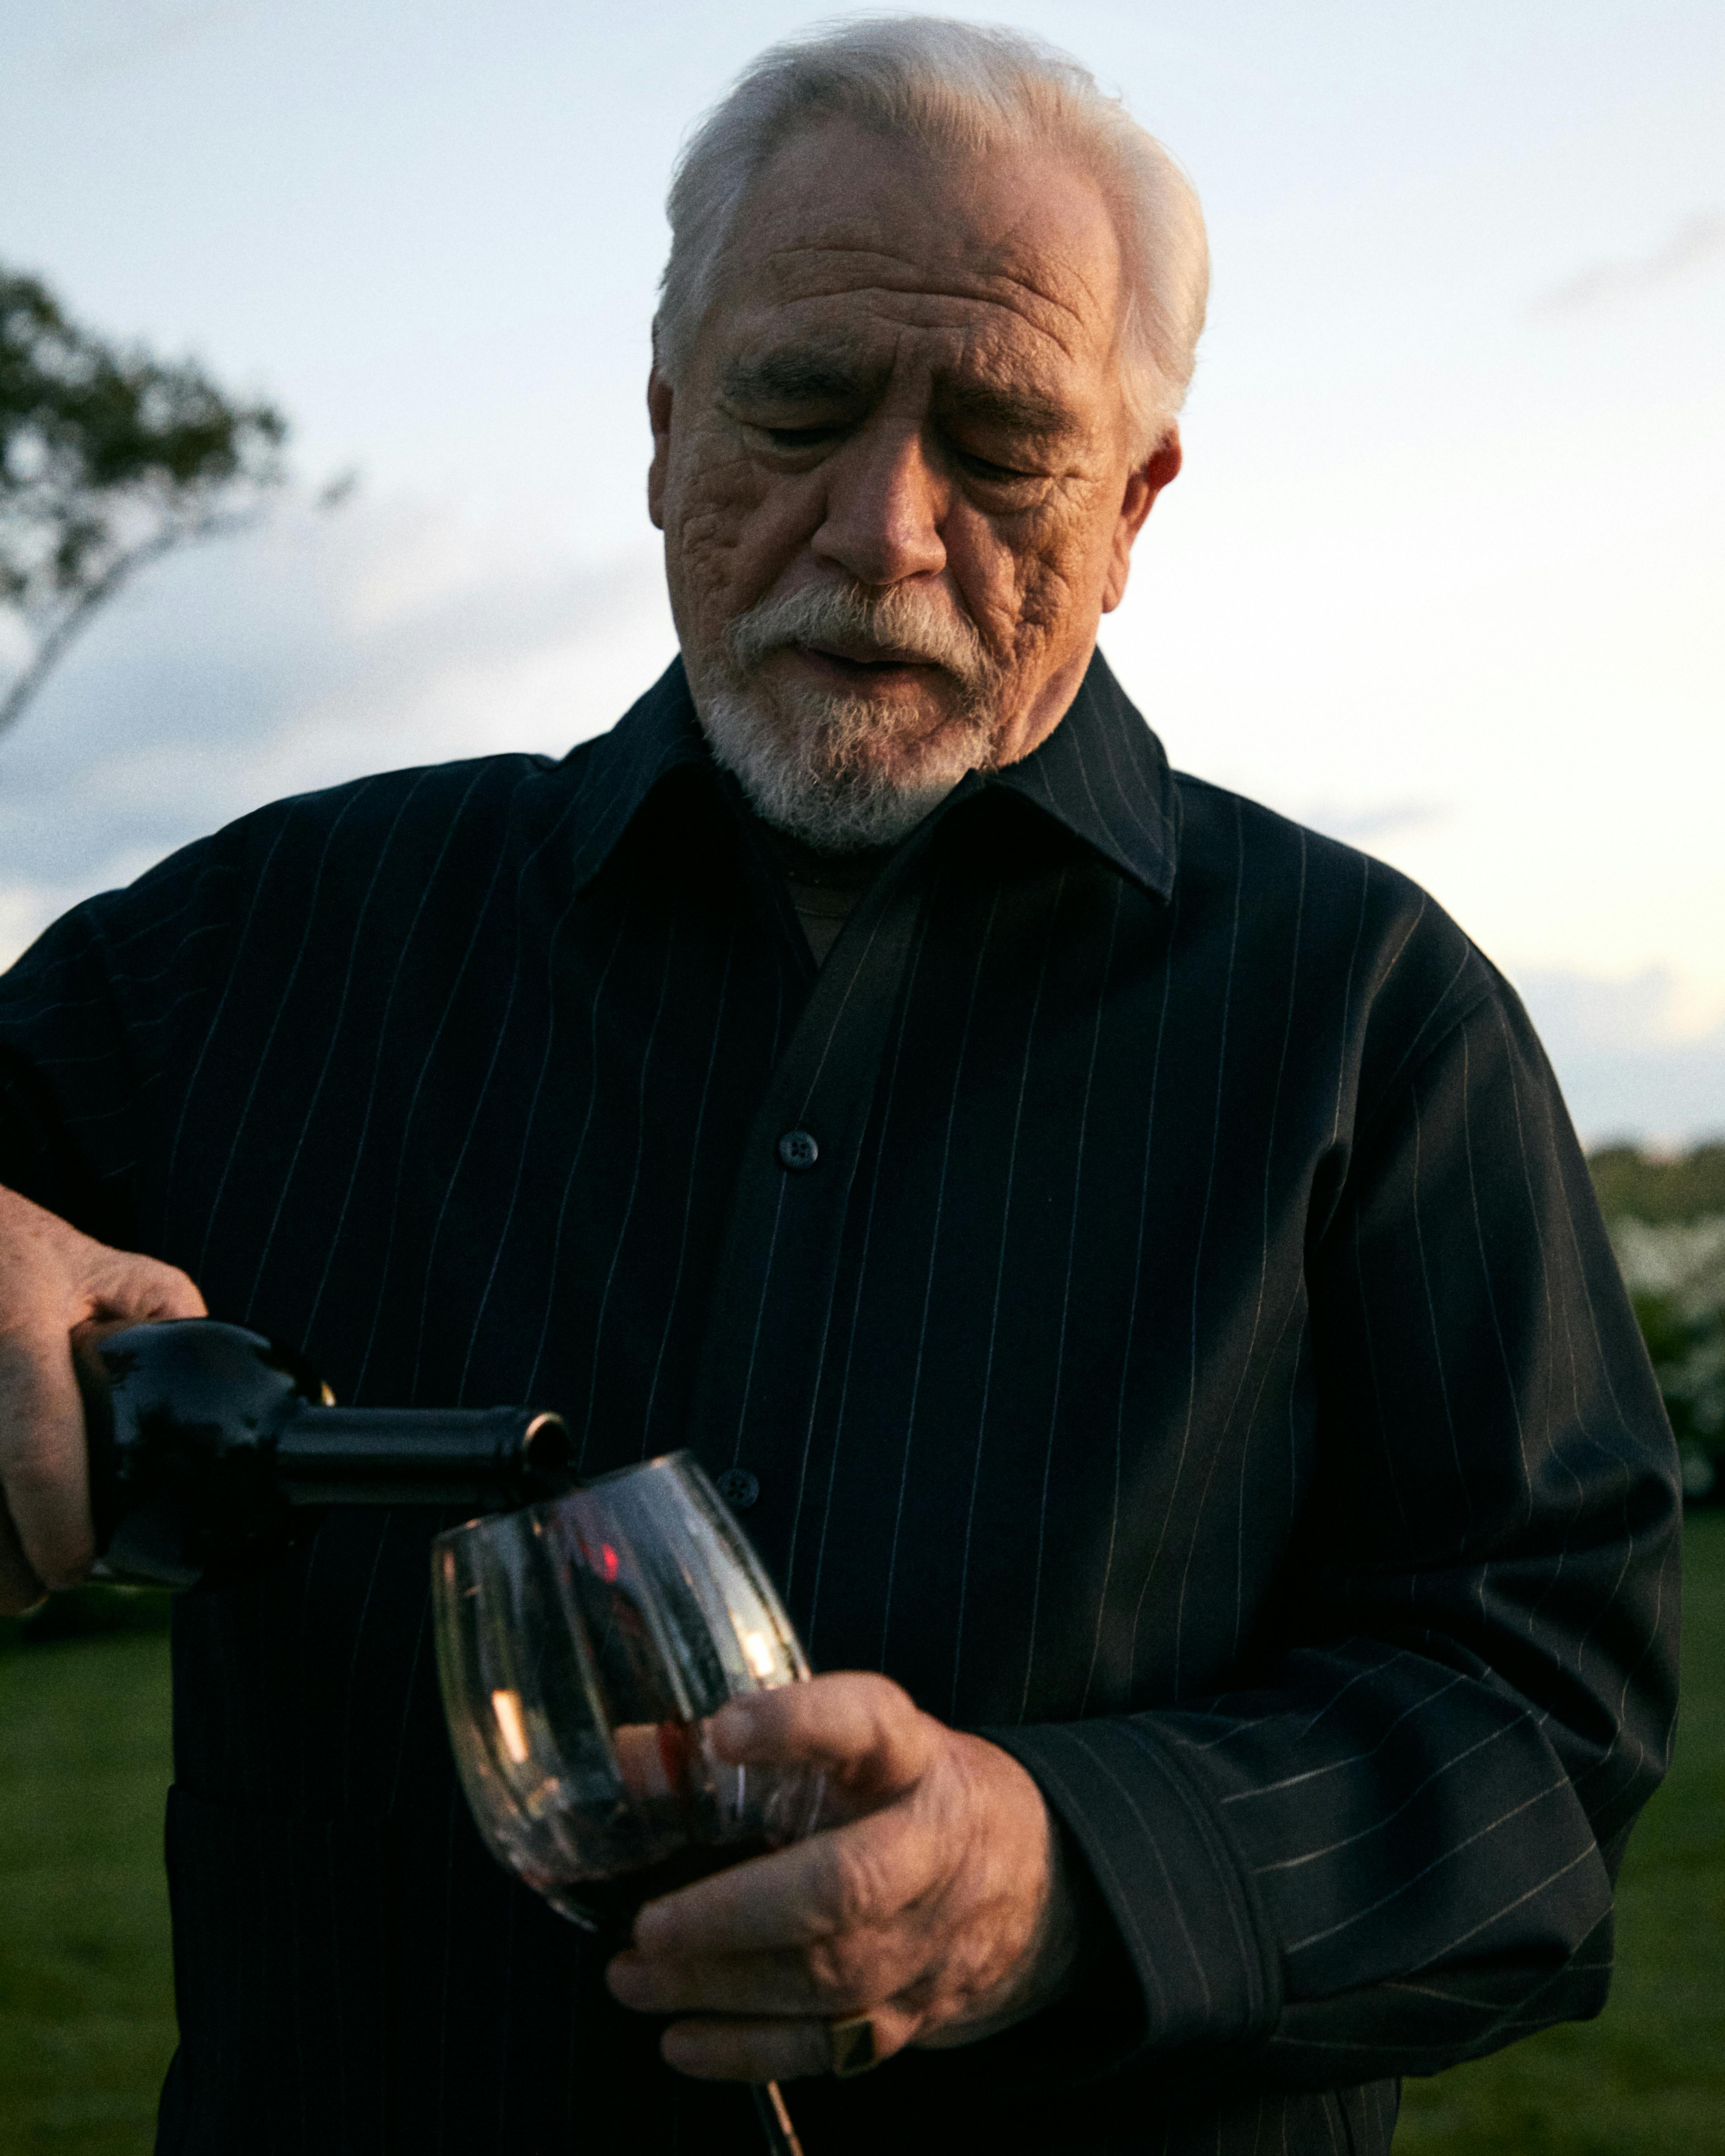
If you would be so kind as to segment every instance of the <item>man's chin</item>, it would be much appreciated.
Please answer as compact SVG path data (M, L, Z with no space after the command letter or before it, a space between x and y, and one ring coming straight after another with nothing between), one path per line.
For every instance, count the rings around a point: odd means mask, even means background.
M834 775L756 765L733 769L751 805L762 820L820 852L848 853L898 844L945 798L963 774L898 782L875 773L848 769Z
M969 770L987 761L989 745L984 730L975 720L954 721L945 713L901 707L885 711L860 697L769 699L727 689L699 699L702 726L716 760L736 776L751 804L763 819L821 850L850 851L896 843L927 815Z

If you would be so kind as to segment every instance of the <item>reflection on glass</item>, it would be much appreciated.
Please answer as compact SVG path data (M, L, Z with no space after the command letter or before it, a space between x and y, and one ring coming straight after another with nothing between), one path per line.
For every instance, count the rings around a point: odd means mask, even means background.
M697 1462L684 1453L620 1471L548 1503L477 1521L439 1537L434 1545L434 1594L440 1681L455 1759L475 1819L493 1853L572 1921L590 1926L626 1920L640 1902L731 1861L783 1844L812 1830L822 1793L818 1773L735 1766L716 1757L706 1731L710 1717L732 1697L806 1678L808 1666L769 1578Z

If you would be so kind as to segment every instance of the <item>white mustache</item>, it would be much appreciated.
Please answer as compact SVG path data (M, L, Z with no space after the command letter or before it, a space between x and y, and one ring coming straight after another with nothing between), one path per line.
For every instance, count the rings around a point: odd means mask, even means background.
M981 637L973 624L916 589L900 586L875 596L852 587L813 585L779 598L767 598L731 622L725 633L728 654L738 676L747 675L776 649L824 642L869 644L880 649L882 656L936 665L953 675L969 689L980 688L994 671Z

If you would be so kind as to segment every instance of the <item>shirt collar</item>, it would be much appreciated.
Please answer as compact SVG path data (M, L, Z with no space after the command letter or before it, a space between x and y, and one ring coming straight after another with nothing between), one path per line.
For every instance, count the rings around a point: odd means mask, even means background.
M572 751L562 761L566 767L580 757L583 763L580 803L574 813L581 821L573 865L578 885L596 875L651 793L669 773L683 765L714 768L695 713L681 660L679 657L609 731Z
M1173 890L1178 855L1177 808L1172 775L1161 742L1120 687L1099 650L1093 654L1073 703L1051 733L1030 756L993 774L974 775L966 784L1016 793L1050 815L1133 880L1165 900Z
M1161 743L1126 696L1098 650L1093 655L1073 703L1053 732L1029 757L999 772L968 776L937 814L992 791L1015 793L1058 822L1138 884L1165 899L1173 889L1177 857L1176 807L1172 777ZM615 726L588 748L584 790L591 806L578 851L581 880L595 875L650 793L671 771L685 765L713 768L679 658Z

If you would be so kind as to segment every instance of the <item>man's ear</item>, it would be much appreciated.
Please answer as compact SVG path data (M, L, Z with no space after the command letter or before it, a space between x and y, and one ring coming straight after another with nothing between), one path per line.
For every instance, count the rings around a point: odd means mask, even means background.
M1111 611L1119 605L1127 588L1132 547L1160 491L1178 475L1183 458L1178 427L1171 427L1146 459L1128 474L1115 532L1102 599L1102 612Z
M648 477L648 505L652 523L662 530L664 523L664 500L666 481L673 399L672 387L661 372L655 359L649 371L647 403L655 445Z

